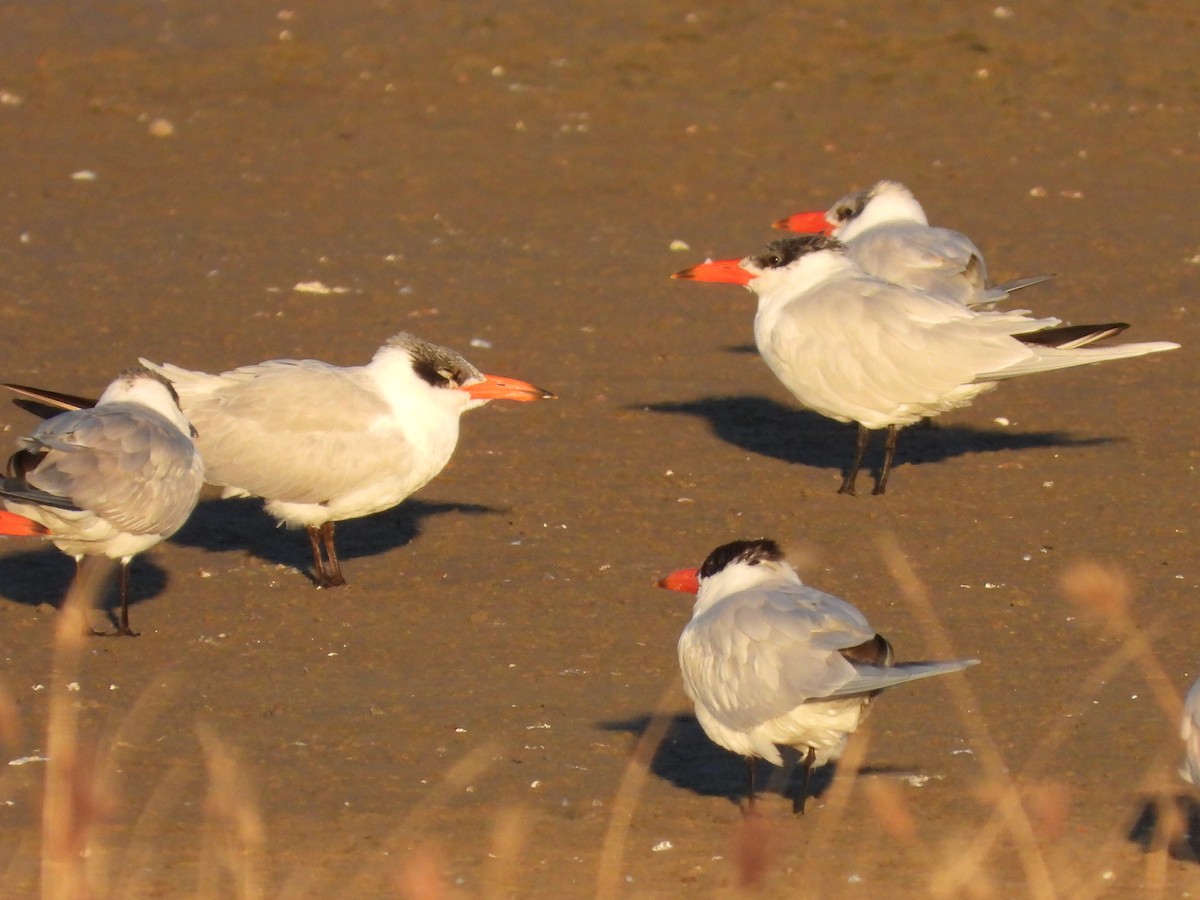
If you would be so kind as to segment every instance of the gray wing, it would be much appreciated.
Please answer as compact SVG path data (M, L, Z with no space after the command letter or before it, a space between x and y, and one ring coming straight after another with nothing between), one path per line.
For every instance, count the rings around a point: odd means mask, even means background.
M926 226L915 223L898 223L873 227L848 244L850 254L865 271L880 278L931 292L964 305L973 305L1003 299L1003 293L987 298L987 273L981 252L965 235L948 229Z
M191 440L161 415L138 404L112 403L96 408L64 413L47 421L21 442L32 451L46 450L45 456L25 478L34 487L69 500L78 507L91 511L120 529L135 534L171 534L186 521L197 501L202 481L202 465Z
M864 693L880 690L913 681L961 670L979 663L977 659L965 659L939 662L918 662L902 663L887 667L880 667L857 665L855 677L837 690L834 696Z
M784 714L810 699L831 696L855 677L855 667L838 651L870 641L876 634L859 611L838 598L799 584L776 589L744 591L725 599L695 618L680 638L679 653L687 691L726 726L744 731Z
M264 497L298 503L320 503L360 487L365 472L383 468L389 471L403 470L409 466L412 451L395 433L372 434L370 426L391 413L382 399L365 385L361 369L343 369L312 361L275 361L214 376L203 375L204 381L174 378L184 412L198 431L197 444L206 464L208 480ZM174 375L169 367L163 367L168 378Z

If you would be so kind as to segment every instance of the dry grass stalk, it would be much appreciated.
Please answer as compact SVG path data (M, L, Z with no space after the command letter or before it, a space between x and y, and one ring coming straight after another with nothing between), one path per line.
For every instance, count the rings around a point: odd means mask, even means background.
M486 867L482 883L486 888L486 896L499 899L515 895L514 887L520 868L521 852L530 831L527 811L519 807L511 807L498 812L493 823L490 859Z
M201 865L200 896L221 896L222 873L227 876L229 889L240 900L256 900L263 896L262 859L265 842L265 829L248 781L231 750L206 726L200 725L197 730L204 750L209 783L205 806L207 822L206 849Z
M414 850L396 874L394 883L399 894L407 900L447 900L451 895L449 884L444 874L445 864L439 849L434 844L423 844Z
M749 814L741 817L734 827L732 857L735 867L735 888L740 891L752 891L761 887L774 861L776 854L776 843L774 830L766 818L757 814Z
M15 754L20 746L22 733L18 708L11 692L4 686L0 684L0 744L7 753Z
M922 843L917 822L909 810L899 787L895 782L884 778L865 778L863 782L864 792L871 810L872 818L891 838L905 844L920 846Z
M74 900L105 895L94 866L89 863L96 828L111 806L94 754L82 746L78 734L78 711L67 685L76 679L83 647L88 639L90 613L102 595L115 568L114 562L102 556L89 556L82 559L56 620L53 675L50 694L46 752L48 757L43 804L41 867L41 893L43 900Z
M833 855L829 850L829 844L838 837L838 825L846 815L852 790L858 779L870 742L869 728L864 727L852 736L843 755L837 763L836 774L823 802L823 814L820 822L807 823L814 826L800 870L804 875L803 891L806 896L821 897L826 895L822 887L823 868L820 861Z
M653 714L638 742L623 775L610 809L609 820L599 858L595 896L600 900L608 900L618 897L622 876L625 847L635 808L649 773L652 760L665 737L673 717L671 710L676 709L681 699L681 681L677 678L656 704Z
M1149 632L1140 630L1132 614L1133 589L1129 577L1119 568L1090 562L1076 563L1065 571L1060 581L1063 592L1085 616L1099 620L1114 634L1131 643L1135 652L1134 658L1161 709L1171 722L1178 722L1182 711L1182 701L1170 677L1163 668L1153 649Z
M1171 725L1170 737L1159 750L1154 761L1139 785L1138 793L1152 798L1150 802L1156 810L1155 833L1143 858L1143 884L1148 896L1164 896L1167 889L1170 841L1172 828L1173 787L1163 774L1180 752L1176 729L1182 710L1182 700L1154 650L1154 636L1163 629L1158 622L1145 629L1139 628L1135 618L1134 592L1131 580L1119 567L1090 562L1072 564L1061 576L1060 585L1065 597L1074 605L1085 620L1098 624L1123 641L1121 654L1136 663L1157 704ZM1096 857L1108 872L1120 875L1111 861L1117 858L1117 846L1127 841L1127 826L1123 823L1111 831ZM1081 885L1075 896L1083 898L1099 895L1103 890L1094 879Z
M1055 884L1029 817L1021 802L999 749L981 718L968 712L980 708L968 678L944 678L937 681L951 694L955 708L970 737L977 756L989 778L1004 786L996 811L1012 836L1025 876L1030 895L1036 898L1056 897ZM923 631L930 639L931 649L938 656L952 659L955 655L948 634L934 610L925 587L917 577L894 535L887 535L881 541L884 558ZM964 887L972 881L982 866L984 856L977 841L975 853L962 853L955 866Z
M396 858L404 858L390 878L399 890L443 890L436 885L445 885L444 893L410 894L415 897L430 898L449 896L449 887L442 870L442 855L425 836L436 811L449 803L451 797L461 793L490 767L501 749L498 742L490 739L474 749L451 766L422 802L411 810L383 843L382 852ZM348 882L339 885L340 893L347 897L371 896L369 882L380 873L377 866L365 866ZM437 866L436 879L429 874L429 866Z

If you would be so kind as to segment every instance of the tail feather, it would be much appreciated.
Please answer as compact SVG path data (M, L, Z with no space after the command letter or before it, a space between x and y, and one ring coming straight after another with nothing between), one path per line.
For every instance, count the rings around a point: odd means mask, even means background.
M0 510L0 536L37 536L49 534L49 530L41 524L24 516L5 510Z
M1044 329L1039 331L1014 335L1019 340L1027 344L1053 347L1065 350L1078 348L1119 334L1130 327L1128 323L1118 322L1094 325L1064 326Z
M1092 364L1177 349L1181 346L1175 342L1158 341L1120 345L1111 347L1086 347L1075 349L1061 349L1057 347L1030 346L1033 353L1030 357L1006 368L980 374L975 377L975 383L1003 380L1022 375Z
M97 400L69 394L52 391L45 389L12 383L2 383L2 386L25 398L33 401L39 405L50 407L55 410L76 410L90 408L95 406Z
M883 667L869 666L856 666L857 676L834 694L836 696L871 692L913 681L958 671L980 663L976 658L962 660L902 663L892 666Z
M28 484L21 478L0 478L0 497L10 499L20 503L31 503L41 506L72 511L80 511L80 507L73 502L71 498L43 491Z
M992 286L991 290L1004 292L1006 294L1010 294L1019 290L1042 283L1057 276L1053 274L1047 274L1048 275L1033 276L1015 279L998 284Z

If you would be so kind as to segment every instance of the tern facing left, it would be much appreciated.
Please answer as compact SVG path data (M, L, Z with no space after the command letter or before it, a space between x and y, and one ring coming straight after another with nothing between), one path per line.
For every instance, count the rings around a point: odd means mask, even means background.
M1017 376L1176 349L1179 344L1161 341L1102 347L1085 346L1128 327L1123 323L1058 328L1058 318L1034 318L1026 311L979 311L945 298L868 275L849 257L842 242L820 234L776 240L760 253L746 258L710 261L675 274L676 278L744 285L759 297L754 329L757 350L774 373L804 406L837 421L858 423L857 451L838 492L852 494L871 430L887 429L884 463L873 493L885 492L900 427L967 405L979 394Z
M79 561L86 556L103 556L120 561L120 611L118 634L133 635L128 619L128 569L131 558L171 536L186 522L197 502L203 482L203 466L192 439L193 428L180 409L174 389L159 375L139 365L124 372L110 384L94 407L61 413L41 423L30 435L19 440L21 448L9 459L8 475L0 485L0 501L8 511L42 525L57 548ZM21 524L7 519L2 522L3 534L30 533L14 529Z
M802 811L811 769L838 759L881 690L906 682L957 671L978 663L978 659L894 664L891 644L871 627L862 613L848 602L805 585L772 539L730 542L713 550L700 568L676 571L659 582L660 587L697 594L692 618L679 638L678 651L685 690L695 705L697 719L710 740L749 759L749 806L754 804L754 761L760 757L777 766L784 765L779 746L793 747L803 755L804 789L796 805Z
M911 191L898 181L881 180L865 190L845 195L824 212L802 212L776 222L774 227L802 233L819 233L836 237L847 245L849 255L869 274L910 287L922 289L972 308L986 307L1007 298L1011 292L1048 280L1051 276L1034 276L996 285L990 284L982 252L967 236L958 231L929 225L926 213Z

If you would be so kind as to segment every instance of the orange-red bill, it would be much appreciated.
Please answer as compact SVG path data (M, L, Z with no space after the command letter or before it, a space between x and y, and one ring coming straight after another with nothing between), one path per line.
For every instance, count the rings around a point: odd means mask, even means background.
M755 276L740 266L740 259L725 259L721 260L711 260L673 274L672 278L706 282L745 285L749 284Z
M784 230L798 233L811 234L817 233L831 235L835 227L829 223L825 211L798 213L775 222L772 227L776 229Z
M0 509L0 536L31 536L48 534L49 530L41 524L21 515Z
M699 591L698 568L688 568L673 572L662 579L656 584L660 587L671 590L695 594Z
M493 400L500 399L527 402L542 399L557 399L553 393L516 379L487 374L484 381L464 386L461 389L468 393L475 400Z

